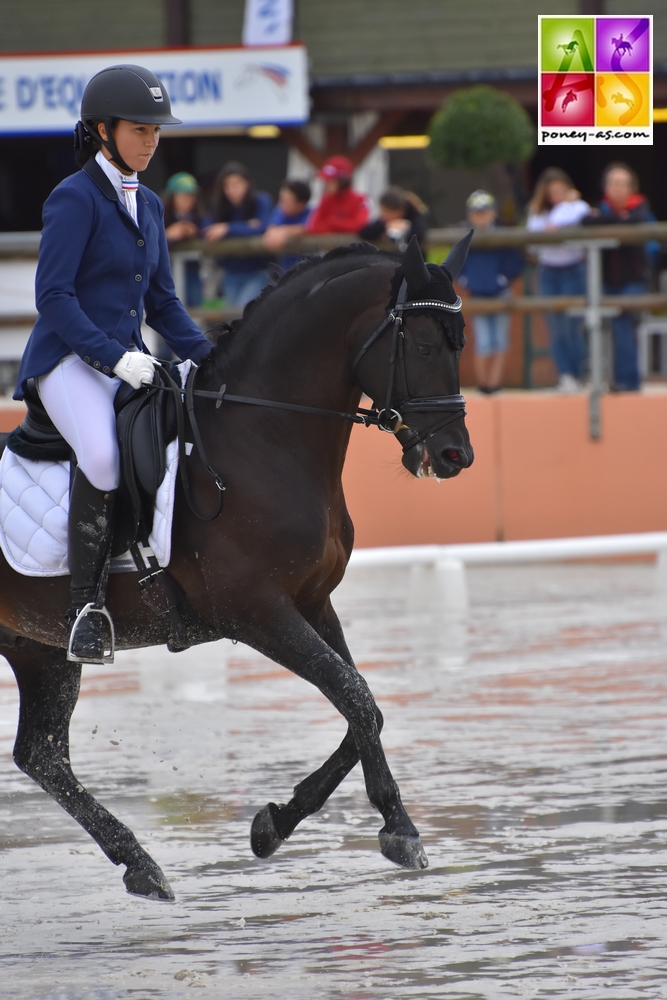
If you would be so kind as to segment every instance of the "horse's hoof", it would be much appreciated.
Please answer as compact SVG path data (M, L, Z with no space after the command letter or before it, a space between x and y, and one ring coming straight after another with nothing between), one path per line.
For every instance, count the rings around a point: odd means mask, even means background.
M383 830L379 834L379 841L382 854L389 860L395 864L406 869L417 870L426 869L429 863L419 836L411 836L388 833Z
M277 832L274 822L273 813L278 807L273 803L269 803L256 814L252 823L250 840L253 853L259 858L268 859L284 842Z
M161 869L157 868L128 868L122 877L128 892L151 899L174 901L175 896Z

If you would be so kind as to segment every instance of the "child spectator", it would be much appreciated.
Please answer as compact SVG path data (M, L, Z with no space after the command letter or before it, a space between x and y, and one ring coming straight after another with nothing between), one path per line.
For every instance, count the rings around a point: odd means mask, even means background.
M505 297L509 295L509 284L523 271L524 263L522 254L516 250L499 247L495 249L470 250L458 280L474 297ZM474 333L475 368L479 391L492 395L501 388L504 362L509 344L510 315L506 312L474 314L471 319ZM497 207L494 196L485 190L475 190L466 201L468 223L477 230L487 230L496 227Z
M529 209L527 228L533 231L553 230L561 227L577 225L590 213L590 207L581 197L569 176L559 168L549 168L539 177ZM539 293L546 296L584 295L586 290L585 251L578 247L556 244L546 244L535 248L539 266ZM558 389L563 392L577 392L586 351L580 318L567 315L564 311L546 312L546 318L550 333L552 354L559 374Z
M397 187L391 187L380 197L378 218L369 223L360 230L360 237L376 242L386 236L398 243L398 249L404 250L413 235L422 243L426 235L426 216L427 208L413 192L404 191Z
M227 237L241 237L264 234L273 207L270 195L264 192L256 192L247 168L240 162L230 161L221 170L216 183L215 206L214 213L204 230L204 238L210 242L222 241ZM228 304L242 308L250 301L256 297L270 280L268 259L254 256L238 257L221 257L219 262L224 269L223 292Z
M319 204L310 215L306 228L307 232L316 233L358 233L366 224L370 216L367 196L353 190L351 186L354 167L351 161L343 156L333 156L327 159L316 176L324 180L324 192Z
M302 180L285 180L280 189L278 203L272 211L264 237L264 244L269 250L278 251L291 239L304 233L310 213L308 205L311 197L310 185ZM280 265L283 270L287 270L304 258L298 254L280 258Z
M169 178L163 200L165 208L164 224L166 236L170 246L185 240L200 238L204 215L200 189L194 176L186 172L180 172ZM202 291L199 270L199 261L195 259L186 259L185 264L186 304L191 307L201 305Z

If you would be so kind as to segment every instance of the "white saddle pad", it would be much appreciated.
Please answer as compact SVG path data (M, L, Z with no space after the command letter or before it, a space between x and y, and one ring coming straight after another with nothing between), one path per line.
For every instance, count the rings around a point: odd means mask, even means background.
M69 499L70 462L37 462L22 458L6 448L0 460L0 546L9 565L20 574L36 577L49 577L67 575L67 526ZM169 565L171 550L171 534L178 463L178 441L173 441L167 447L165 476L157 492L153 523L148 542L162 568ZM137 570L129 552L113 560L111 572L129 572Z

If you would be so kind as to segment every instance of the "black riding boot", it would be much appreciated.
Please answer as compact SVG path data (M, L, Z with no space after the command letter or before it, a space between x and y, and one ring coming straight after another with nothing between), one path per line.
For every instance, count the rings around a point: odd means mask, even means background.
M113 637L111 621L103 606L106 586L107 562L112 538L115 491L101 491L92 486L83 473L77 467L71 489L68 524L68 560L71 577L70 608L65 619L71 627L68 658L77 662L108 663L113 661ZM97 604L100 610L90 611L79 618L80 613L87 604Z

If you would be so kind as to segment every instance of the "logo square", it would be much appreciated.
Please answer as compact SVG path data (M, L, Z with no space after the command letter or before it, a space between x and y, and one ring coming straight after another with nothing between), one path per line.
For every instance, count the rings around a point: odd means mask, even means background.
M584 126L593 126L595 122L594 86L595 74L591 73L542 73L541 78L541 121L542 125L567 127Z
M633 127L649 126L651 122L650 91L650 77L648 73L627 74L596 73L596 101L595 122L597 126Z
M596 51L595 62L597 72L628 73L649 72L651 47L650 42L650 25L649 18L614 17L596 18Z
M541 31L540 45L541 49L541 71L561 73L574 72L593 72L595 67L595 22L593 18L578 17L544 17L540 19Z

